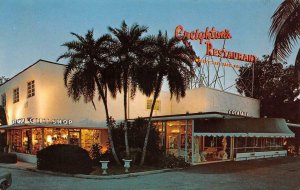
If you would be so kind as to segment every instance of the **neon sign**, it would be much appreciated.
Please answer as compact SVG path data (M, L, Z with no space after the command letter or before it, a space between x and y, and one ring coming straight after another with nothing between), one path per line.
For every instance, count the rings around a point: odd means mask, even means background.
M200 44L202 44L204 40L223 39L231 39L232 37L229 30L227 29L222 30L224 31L217 31L214 26L210 31L208 27L207 27L205 31L199 32L199 29L195 29L197 30L191 32L185 31L183 27L180 25L178 25L175 30L175 37L180 40L186 39L189 40L199 40L200 42Z
M211 56L242 61L255 63L257 59L255 55L236 52L234 51L230 51L223 48L224 49L219 49L213 48L213 46L211 42L211 40L220 39L224 39L224 40L233 38L232 37L230 32L227 28L221 31L216 30L213 26L210 30L208 26L205 31L199 31L199 29L190 32L185 30L184 30L183 26L179 25L178 25L175 30L175 36L178 40L182 40L184 42L187 47L192 48L192 47L191 43L187 40L199 40L199 44L203 44L204 40L206 40L205 45L206 43L206 55ZM198 56L195 60L196 63L201 63L201 60Z

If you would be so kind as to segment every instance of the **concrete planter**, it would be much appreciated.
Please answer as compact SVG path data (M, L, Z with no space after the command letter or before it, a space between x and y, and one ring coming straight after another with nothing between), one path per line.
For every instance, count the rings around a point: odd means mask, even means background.
M102 173L103 175L107 175L108 173L107 174L108 164L110 161L100 161L101 165L101 168L103 172Z
M123 159L124 163L125 173L128 173L129 172L130 164L130 163L132 160Z

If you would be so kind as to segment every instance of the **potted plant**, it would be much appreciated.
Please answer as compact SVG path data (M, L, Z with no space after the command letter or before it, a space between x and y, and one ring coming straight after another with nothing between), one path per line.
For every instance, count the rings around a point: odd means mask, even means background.
M108 155L109 154L105 153L101 155L100 164L101 162L101 168L103 172L101 173L104 175L109 174L107 173L108 165L109 161L110 163L108 156Z
M130 162L133 160L131 158L126 156L124 159L122 159L124 162L125 173L128 173L129 172L130 164Z

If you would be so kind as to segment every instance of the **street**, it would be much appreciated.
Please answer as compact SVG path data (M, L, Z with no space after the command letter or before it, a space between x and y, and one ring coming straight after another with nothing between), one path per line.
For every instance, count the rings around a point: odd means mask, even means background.
M27 171L12 169L0 168L0 170L12 172L13 182L9 190L59 190L68 189L77 190L81 189L96 190L103 189L122 190L159 189L166 190L193 189L197 190L202 189L265 189L291 189L300 190L300 157L287 157L285 158L279 158L238 162L227 162L196 166L184 170L171 172L119 179L98 180L56 176Z

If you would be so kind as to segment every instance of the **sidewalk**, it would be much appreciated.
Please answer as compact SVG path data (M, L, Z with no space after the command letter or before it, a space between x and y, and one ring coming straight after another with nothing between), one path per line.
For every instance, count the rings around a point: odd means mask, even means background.
M0 167L12 169L27 170L32 171L37 170L36 168L36 164L29 163L25 162L21 162L19 161L15 164L10 164L0 163Z
M153 170L149 171L132 173L116 175L107 175L103 176L95 175L73 174L68 174L64 173L56 172L49 171L39 170L36 168L36 164L29 163L25 162L21 162L19 161L15 164L8 164L0 163L0 167L5 168L23 170L28 171L35 172L52 175L59 176L74 177L78 178L91 179L118 179L132 177L147 175L154 174L162 173L167 172L178 170L179 169L169 169Z

